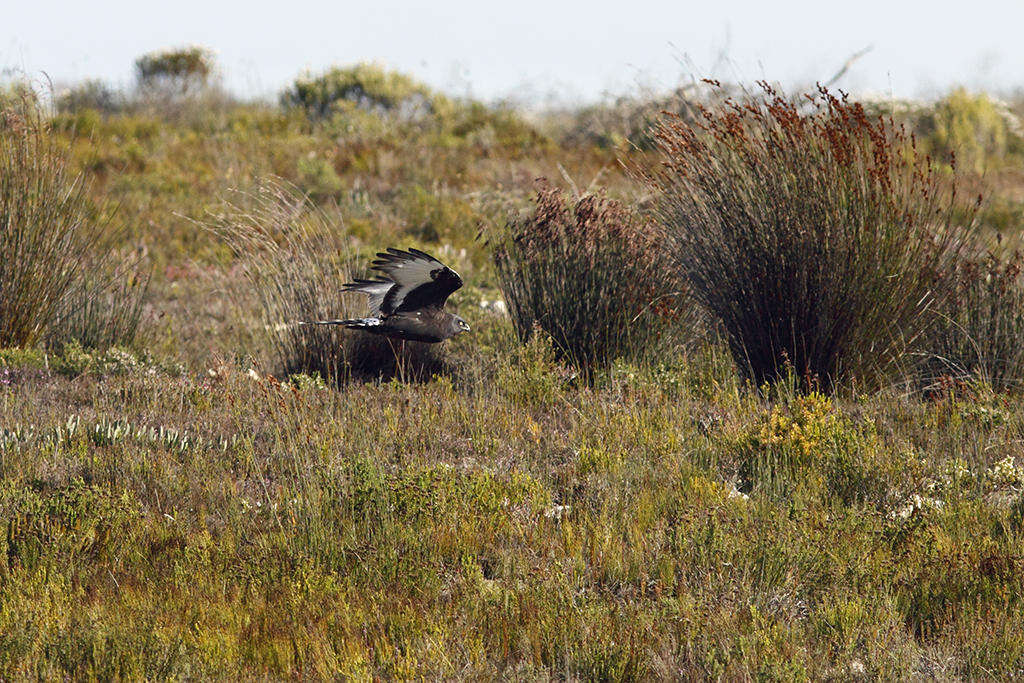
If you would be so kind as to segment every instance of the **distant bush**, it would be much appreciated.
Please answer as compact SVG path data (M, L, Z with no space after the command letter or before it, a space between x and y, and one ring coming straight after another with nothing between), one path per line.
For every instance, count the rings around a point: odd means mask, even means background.
M0 255L0 346L30 346L40 341L61 343L80 333L82 344L126 344L132 341L138 326L145 286L114 282L127 272L119 268L113 244L116 236L99 217L100 213L89 199L87 181L73 169L66 152L48 133L45 122L31 114L19 118L12 115L7 126L0 127ZM145 279L141 272L132 269L133 283Z
M641 360L665 341L679 318L693 314L673 277L666 277L665 257L650 227L642 218L619 203L599 195L587 195L570 200L562 191L541 183L533 213L510 218L505 237L495 245L494 258L500 287L519 337L524 342L530 338L536 326L550 336L556 354L588 372L607 366L616 359Z
M281 96L282 106L300 108L313 118L321 119L350 108L397 115L403 118L410 119L433 113L444 98L436 94L427 86L402 73L391 71L375 64L362 63L347 67L335 67L317 76L301 76Z
M946 378L957 380L979 379L996 388L1019 387L1024 381L1024 278L1022 274L1022 258L1020 253L1004 258L991 254L964 259L945 275L953 294L937 312L935 320L926 339L926 378L932 382Z
M125 105L123 94L102 81L94 80L87 80L63 91L55 99L55 107L58 112L64 114L74 114L89 109L105 114L111 114L120 111Z
M208 84L215 71L215 57L209 49L196 46L150 52L141 56L135 62L136 79L140 90L147 92L156 92L172 95L185 95L203 90Z
M653 129L663 111L667 111L685 118L691 116L696 110L697 101L686 90L681 88L665 97L645 97L621 96L613 101L591 105L572 112L571 117L564 125L563 139L569 144L575 146L596 146L604 148L615 148L626 145L643 150L654 149Z
M299 158L297 164L298 181L301 187L315 200L319 201L338 196L344 188L344 184L330 161L311 154Z
M406 380L425 380L445 369L443 360L430 345L413 342L397 342L336 326L298 325L303 321L359 317L362 302L355 294L342 295L340 285L353 277L352 257L344 233L310 204L309 198L278 182L266 182L250 195L243 195L244 206L229 205L213 227L235 253L248 287L238 298L255 297L260 326L265 330L280 373L317 376L334 383L365 379L396 378Z
M1005 105L984 94L973 94L960 87L931 107L922 111L915 117L914 128L924 148L938 158L947 159L954 153L960 164L977 172L982 172L995 160L1005 160L1008 155L1024 153L1024 129L1019 118Z
M551 141L523 118L521 114L508 106L501 104L489 106L479 102L470 100L452 102L440 119L439 124L448 134L481 152L486 153L498 148L514 152L535 152L550 146Z
M665 117L656 132L663 165L645 176L657 194L656 210L672 248L681 279L688 283L695 297L721 324L736 363L757 384L781 378L791 367L801 376L830 385L842 379L881 380L926 328L928 307L941 303L938 275L954 267L969 232L974 210L958 211L956 199L903 132L889 120L868 117L860 105L822 91L798 103L785 99L763 83L764 95L706 110L696 122Z
M738 94L735 86L721 85L710 89L700 82L681 86L666 94L648 92L635 96L620 96L611 101L595 104L573 111L558 127L562 129L562 141L573 146L596 146L604 148L627 147L649 152L656 148L655 129L660 117L667 112L677 116L686 121L692 121L699 115L701 103L706 106L724 101L728 97Z

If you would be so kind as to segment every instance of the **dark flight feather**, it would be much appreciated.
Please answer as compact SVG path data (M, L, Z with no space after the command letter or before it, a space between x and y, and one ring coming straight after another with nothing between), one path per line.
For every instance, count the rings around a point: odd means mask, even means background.
M421 310L427 308L442 308L449 296L463 285L461 277L454 271L430 255L416 249L405 251L389 248L386 252L379 252L376 259L372 264L373 269L383 273L397 284L386 293L381 309L381 313L392 313Z

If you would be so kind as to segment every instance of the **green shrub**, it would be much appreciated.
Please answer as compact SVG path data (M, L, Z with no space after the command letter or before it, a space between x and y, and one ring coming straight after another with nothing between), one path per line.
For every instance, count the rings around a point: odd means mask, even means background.
M536 327L548 334L559 357L588 372L609 366L615 359L638 360L647 357L665 342L680 318L693 315L676 282L665 276L664 257L650 227L639 216L617 202L600 195L586 195L570 201L562 191L541 183L532 213L510 218L506 233L495 248L494 257L500 288L521 341L528 340Z
M952 153L965 167L980 173L990 166L993 161L1000 162L1010 155L1024 153L1024 130L1020 120L1003 104L994 100L985 94L973 94L962 88L958 88L916 117L914 127L925 150L937 158L948 159Z
M450 135L486 155L496 149L503 149L513 153L527 153L550 147L551 141L523 118L518 112L506 105L489 106L479 102L470 100L453 102L439 123Z
M0 252L4 255L0 262L0 346L29 346L41 340L62 341L81 333L83 343L129 343L137 330L144 286L114 281L118 275L116 250L112 249L117 231L108 231L89 198L87 180L73 170L67 153L49 134L46 123L30 115L15 125L0 131ZM141 272L133 272L136 277L145 279Z
M755 427L740 441L737 475L741 482L740 490L763 493L775 499L802 502L805 496L829 496L825 503L840 501L848 505L867 501L881 504L887 491L895 482L886 455L869 424L857 424L835 409L831 400L816 391L803 396L797 396L764 412Z
M785 99L763 83L764 95L706 110L697 123L666 116L656 132L663 165L644 177L657 194L655 207L681 276L697 299L721 324L737 366L758 385L782 377L790 366L801 376L818 379L827 386L846 378L875 383L886 377L928 325L927 308L943 299L936 276L954 266L970 233L974 209L959 212L954 195L892 121L867 117L862 107L823 90L801 103Z
M331 198L335 198L344 190L344 185L330 161L311 154L299 158L297 164L298 178L300 186L315 200L320 201Z
M182 95L204 90L215 70L215 61L213 53L208 49L196 46L156 51L143 55L135 61L136 80L140 90Z
M446 188L436 187L430 190L418 184L410 184L398 191L396 199L396 207L406 224L406 233L418 240L453 245L471 245L478 231L481 217L471 204Z
M282 106L301 108L312 118L323 119L336 112L352 108L399 115L404 118L413 119L426 114L432 114L444 99L429 88L404 74L388 70L376 64L361 63L348 67L335 67L318 76L311 75L300 77L281 96Z
M123 94L104 82L97 80L86 80L60 93L55 102L56 111L63 114L74 114L87 110L94 110L103 114L111 114L120 111L125 105Z

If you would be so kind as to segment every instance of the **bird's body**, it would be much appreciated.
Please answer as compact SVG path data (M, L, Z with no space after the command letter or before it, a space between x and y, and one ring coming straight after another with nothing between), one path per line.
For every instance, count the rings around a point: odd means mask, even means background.
M415 249L406 251L390 248L385 252L380 252L372 267L386 276L373 279L357 279L342 286L344 291L358 292L369 296L369 316L364 318L317 321L313 324L336 325L403 340L431 343L439 343L471 328L463 319L443 310L448 296L462 286L462 280L457 273L426 253Z

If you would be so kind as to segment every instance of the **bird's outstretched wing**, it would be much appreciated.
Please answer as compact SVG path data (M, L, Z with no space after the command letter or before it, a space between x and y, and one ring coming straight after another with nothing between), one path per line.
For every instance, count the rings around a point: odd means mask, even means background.
M380 252L372 267L388 276L395 284L385 292L380 308L381 313L387 314L418 310L431 307L442 308L449 296L463 285L461 277L454 271L430 255L416 249L405 251L389 248L386 252ZM366 281L376 283L382 280Z

